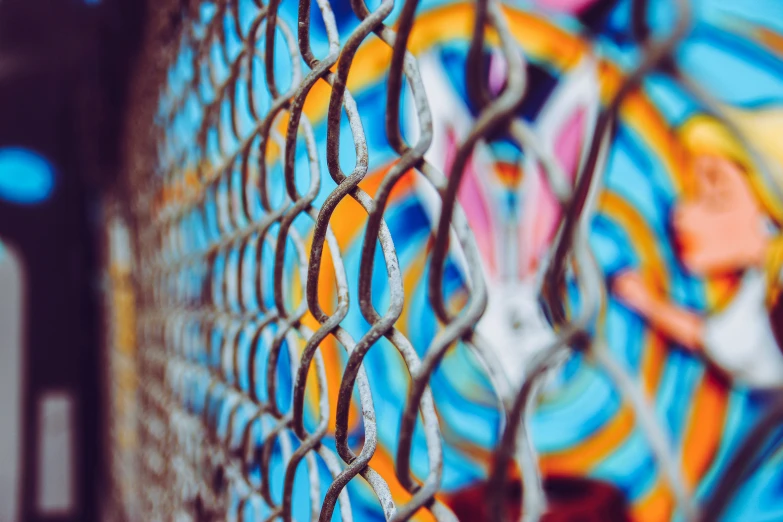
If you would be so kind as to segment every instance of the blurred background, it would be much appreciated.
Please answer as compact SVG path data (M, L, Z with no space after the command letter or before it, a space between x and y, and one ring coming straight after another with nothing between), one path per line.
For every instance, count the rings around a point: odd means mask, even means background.
M101 521L100 508L108 489L104 408L108 407L102 347L101 281L96 270L106 248L101 224L105 217L100 195L115 183L122 163L121 131L126 115L130 71L144 31L145 2L134 0L5 0L0 3L0 391L0 519L4 521L22 520Z

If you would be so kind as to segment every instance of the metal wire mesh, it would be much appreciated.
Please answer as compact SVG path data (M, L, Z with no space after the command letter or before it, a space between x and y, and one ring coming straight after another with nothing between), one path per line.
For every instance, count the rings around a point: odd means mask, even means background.
M466 78L479 112L447 173L424 158L432 142L432 115L417 60L407 47L420 2L383 0L372 8L360 0L350 1L358 23L346 34L339 34L333 11L339 2L300 0L296 28L280 16L281 2L254 0L250 11L241 2L225 0L186 8L177 45L159 52L171 69L186 62L193 74L162 84L155 131L158 153L129 172L137 251L139 412L140 506L143 520L291 519L294 488L300 468L306 469L311 520L355 519L347 483L362 480L369 484L387 520L406 520L424 509L439 521L457 519L439 497L444 470L441 424L429 385L446 352L461 342L478 358L495 387L505 420L492 461L488 502L494 519L503 519L510 471L516 465L522 477L524 520L538 520L547 510L542 478L524 420L534 406L540 379L572 350L585 351L603 368L632 407L685 516L692 520L699 515L669 442L638 382L608 354L599 334L605 293L586 235L620 106L650 71L665 71L720 118L718 106L673 65L672 53L689 28L688 2L680 1L677 26L659 41L644 32L645 1L634 2L642 59L606 99L575 182L570 181L537 134L516 110L526 97L525 58L514 40L500 2L476 1ZM519 383L506 375L494 346L475 332L487 305L487 290L476 240L456 196L469 158L478 143L498 132L506 132L517 145L538 160L564 212L539 291L556 341L535 353ZM385 218L391 192L411 169L434 188L440 205L432 230L428 298L441 326L429 347L417 347L396 325L407 304L395 241ZM386 70L385 135L397 157L372 195L360 186L369 169L369 148L355 99L347 84L357 50L368 40L379 39L391 50ZM398 351L410 376L392 477L376 470L370 461L377 447L378 422L363 358L383 337ZM346 199L354 200L366 215L358 276L349 272L330 221L336 208ZM321 345L330 338L347 352L335 412L330 409ZM444 272L449 256L460 257L468 292L459 310L444 298ZM328 91L326 143L318 143L304 108L313 91ZM485 47L492 45L509 71L503 89L493 94L483 78ZM428 473L415 477L411 462L417 422L424 434ZM206 214L211 204L216 208L216 232L200 240L191 229L194 214ZM402 98L407 91L416 110L416 140L410 141L400 121ZM357 393L364 437L358 448L349 442L348 425L352 401ZM349 309L359 307L369 327L358 339L341 325ZM333 275L338 302L327 311L319 294L325 271ZM388 304L378 307L372 277L378 268L386 270ZM328 47L314 51L310 39L316 14L327 35ZM281 404L279 367L284 366L292 381L291 398ZM242 351L243 338L256 342L266 334L267 350L259 355ZM306 394L318 396L313 422L307 423ZM566 285L577 287L581 305L575 308L566 300ZM409 493L404 501L394 499L388 482L394 480ZM311 240L304 239L295 224L310 220ZM273 472L277 449L283 454L283 473ZM322 183L322 155L334 187ZM237 100L237 83L245 82L248 99ZM256 264L231 254L252 250ZM305 291L298 301L291 296L296 283ZM329 483L323 485L319 465L329 470ZM358 300L349 300L349 285L357 285ZM200 404L191 391L205 383ZM333 448L323 443L328 431L334 435ZM240 384L243 365L251 382ZM239 108L244 103L251 117L248 122ZM296 161L304 149L309 161Z

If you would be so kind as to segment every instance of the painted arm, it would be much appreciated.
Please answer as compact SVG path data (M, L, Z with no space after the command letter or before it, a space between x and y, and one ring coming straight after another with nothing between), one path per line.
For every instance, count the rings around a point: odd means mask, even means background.
M704 319L696 313L673 304L652 290L639 273L628 270L615 277L612 286L612 290L621 301L640 315L655 329L672 340L693 351L699 350L703 347L702 343L704 326Z

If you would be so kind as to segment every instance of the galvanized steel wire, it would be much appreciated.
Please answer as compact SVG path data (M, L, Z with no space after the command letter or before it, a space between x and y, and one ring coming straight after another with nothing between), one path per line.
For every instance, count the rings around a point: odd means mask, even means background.
M518 464L524 484L523 519L538 520L547 509L541 475L525 421L535 405L539 379L574 349L586 351L607 373L630 404L687 519L699 516L666 433L657 423L647 398L629 373L611 358L599 338L606 293L587 241L589 223L622 101L652 72L665 72L687 87L692 85L671 63L674 50L689 28L688 2L679 1L679 22L670 35L659 41L640 31L641 59L601 111L586 158L573 186L517 111L526 94L525 60L508 27L498 0L478 0L467 68L468 88L480 107L472 130L460 144L449 174L424 159L432 141L432 117L416 59L407 48L419 1L406 0L393 21L394 0L383 0L372 10L361 0L349 2L360 23L347 35L340 35L330 0L300 1L295 29L279 16L281 0L254 0L256 17L248 24L241 20L238 0L222 0L211 4L216 12L205 26L198 21L198 5L185 10L179 47L160 51L171 64L186 51L195 73L185 85L162 84L160 104L168 110L156 121L157 156L130 172L132 214L136 225L138 329L140 496L145 520L215 520L234 517L254 498L268 505L268 519L291 520L295 474L302 464L309 472L311 520L328 521L337 509L343 521L354 520L347 483L363 479L372 487L387 521L406 520L423 508L442 521L457 519L437 498L444 469L441 431L429 385L431 376L448 350L460 341L466 344L486 368L497 391L506 421L495 452L490 487L493 519L502 520L510 463ZM477 243L456 197L465 166L477 142L499 130L507 131L518 145L539 160L564 213L541 290L558 341L535 356L520 387L508 382L490 346L473 331L488 303ZM433 233L428 297L442 327L422 357L396 324L407 303L394 239L384 219L392 188L413 168L436 189L441 205ZM398 350L411 376L395 460L396 479L411 495L403 505L394 502L386 479L369 464L378 444L376 414L363 358L382 337ZM385 175L373 197L359 186L368 172L370 153L354 96L346 86L354 55L367 38L377 38L392 50L386 83L385 131L389 143L399 157ZM349 197L366 212L357 303L348 301L349 277L330 220L337 206ZM215 258L238 248L274 251L273 266L256 266L253 278L259 295L272 295L272 307L259 297L257 311L246 306L243 285L215 272ZM237 384L240 334L257 339L268 325L277 325L265 360L248 360L250 380L266 367L266 390L259 394L254 381L245 393ZM182 224L193 209L204 209L209 199L217 202L221 237L197 252L187 247ZM457 249L464 257L470 297L457 313L444 301L443 274L447 256ZM330 411L321 343L332 336L348 355L335 412ZM312 89L321 82L330 86L326 147L316 142L312 123L302 109ZM504 90L494 97L481 79L483 52L491 32L509 72ZM216 398L221 408L196 417L185 408L187 382L198 376L211 382L207 397ZM413 432L419 422L425 434L429 472L420 483L411 472ZM379 247L387 274L390 299L385 311L373 306L372 276ZM418 117L416 143L406 142L400 122L401 95L409 88ZM332 314L322 309L319 298L321 266L331 264L337 287L337 304ZM348 445L348 416L357 389L365 437L358 453ZM290 409L278 405L277 370L284 349L294 387ZM203 115L199 131L188 137L172 131L195 98ZM340 325L350 308L358 306L371 328L357 339ZM317 56L310 43L312 13L319 13L329 43L325 56ZM246 82L252 127L244 130L236 109L236 82ZM286 261L293 256L305 298L292 307ZM319 399L316 429L308 431L305 421L305 393L315 385ZM281 161L285 195L274 202L268 187L272 161ZM583 303L576 315L564 305L564 282L569 277L578 286ZM343 170L341 121L348 121L354 154L350 173ZM221 364L203 364L213 331L221 331ZM255 59L263 64L264 86L270 97L267 108L256 99ZM325 153L328 174L336 184L319 206L314 203L323 190L320 157ZM284 476L269 475L272 447L281 447L286 469ZM303 146L309 159L306 184L297 180L297 151ZM323 460L332 479L322 499L316 459ZM292 224L301 218L313 222L310 247ZM220 77L210 53L217 43L229 73ZM232 18L242 44L228 46L225 21ZM289 78L277 78L275 63L284 54L290 62ZM207 275L208 288L194 288L186 283L191 274ZM227 416L229 429L221 436L209 415ZM250 192L258 193L264 218L254 218ZM242 408L251 408L253 416L242 426L233 422ZM227 98L234 108L226 129L220 112ZM321 443L330 427L334 432L336 453ZM233 295L239 307L214 298L215 291ZM238 506L227 505L229 488L245 500ZM232 169L241 171L241 187L229 187ZM196 166L195 182L186 182L185 163ZM312 331L301 320L309 312L320 326ZM161 203L158 194L177 189L179 196ZM265 425L266 439L257 445L255 429ZM250 467L260 467L261 484L250 478ZM271 493L272 482L283 487L281 501ZM272 272L273 288L266 287L262 271ZM294 349L293 336L305 341L301 354ZM635 2L641 24L646 2ZM287 121L284 134L275 131L280 121ZM238 272L249 269L240 258ZM707 107L715 106L697 91Z

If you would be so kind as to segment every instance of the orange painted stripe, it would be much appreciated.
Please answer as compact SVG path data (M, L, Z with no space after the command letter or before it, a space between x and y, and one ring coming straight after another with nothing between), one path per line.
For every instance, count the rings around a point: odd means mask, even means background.
M411 496L402 486L397 479L394 460L391 454L382 446L378 445L374 454L369 463L369 465L385 479L389 487L395 505L399 506L410 500ZM426 509L420 509L410 520L418 522L434 522L436 520L430 511Z
M727 416L728 396L728 389L725 383L714 372L707 370L704 376L699 390L693 402L693 407L684 440L683 451L683 463L685 479L690 486L695 486L707 471L719 448Z
M705 285L706 301L708 309L720 309L727 305L731 298L738 291L741 280L739 276L734 274L722 277L718 276L710 278L705 281Z
M728 390L714 373L707 371L693 401L693 405L682 449L683 459L682 463L683 475L687 485L694 490L708 470L718 452L727 416ZM675 499L670 489L659 477L654 487L633 506L633 517L636 522L662 522L670 520L675 508Z
M758 28L753 32L757 42L763 45L766 49L779 58L783 58L783 35L767 28Z
M359 187L363 189L369 196L374 198L380 185L384 179L386 175L399 160L395 160L378 169L366 177L359 183ZM389 203L393 202L408 193L413 188L414 175L413 171L409 170L399 179L392 189L389 195Z
M635 422L633 413L630 407L623 404L615 416L598 430L573 447L566 450L544 454L540 455L540 464L542 472L546 474L557 474L584 475L589 473L627 438L633 430Z
M653 487L646 496L631 507L631 515L634 522L665 522L670 520L676 506L675 499L669 487L662 481L658 479Z
M665 361L668 355L666 342L664 338L654 332L650 332L650 337L645 347L642 362L642 372L641 377L642 383L642 387L647 397L654 397L657 388L661 381L665 365ZM643 275L643 279L650 281L649 275Z
M519 164L518 164L499 161L495 163L495 171L499 179L504 186L513 189L520 186L524 177L523 170Z

